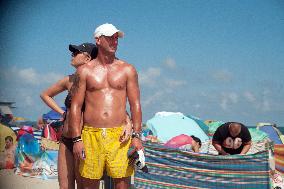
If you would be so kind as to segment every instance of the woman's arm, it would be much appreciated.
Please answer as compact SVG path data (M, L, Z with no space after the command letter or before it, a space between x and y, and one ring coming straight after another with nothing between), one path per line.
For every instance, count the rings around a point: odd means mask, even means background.
M66 90L68 90L67 85L69 81L69 76L67 76L65 77L54 84L45 90L40 94L41 99L45 102L45 104L49 106L50 108L59 113L62 115L64 114L64 110L57 104L53 98L53 97L62 92Z

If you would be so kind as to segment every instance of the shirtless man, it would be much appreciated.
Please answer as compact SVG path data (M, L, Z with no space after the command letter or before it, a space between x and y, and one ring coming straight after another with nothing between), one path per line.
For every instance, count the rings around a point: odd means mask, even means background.
M5 148L3 154L4 154L4 158L2 159L1 157L0 162L0 169L12 169L16 166L14 166L15 162L15 151L16 147L13 142L13 138L10 136L6 136L5 139Z
M129 166L127 154L130 146L137 150L144 149L140 140L141 132L142 115L140 101L140 92L138 82L138 76L134 67L124 61L118 59L115 55L118 44L118 38L123 37L123 33L111 24L104 24L96 28L94 35L98 49L98 57L78 69L76 74L77 80L73 85L74 95L72 99L71 112L71 129L74 145L73 150L74 156L81 159L80 164L80 173L83 178L83 184L85 189L90 188L99 188L99 180L103 175L103 171L106 170L108 175L113 178L116 189L129 188L129 178L133 173L133 166ZM122 144L119 140L120 134L126 118L126 105L127 99L129 102L133 127L132 139ZM83 115L83 124L82 137L80 128L81 114L81 107L85 100L85 111Z

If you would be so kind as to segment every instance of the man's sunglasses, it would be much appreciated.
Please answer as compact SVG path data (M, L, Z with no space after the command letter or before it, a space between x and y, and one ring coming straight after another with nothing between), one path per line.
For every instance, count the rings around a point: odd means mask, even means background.
M83 52L79 51L74 51L76 52L72 52L71 56L74 57Z

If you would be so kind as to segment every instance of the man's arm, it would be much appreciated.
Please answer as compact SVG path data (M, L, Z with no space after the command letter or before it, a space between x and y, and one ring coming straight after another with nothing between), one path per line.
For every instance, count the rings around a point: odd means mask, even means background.
M247 153L251 147L252 143L250 140L249 142L245 143L243 148L240 154L243 155Z
M216 141L212 141L212 144L216 150L217 150L219 154L224 155L230 155L226 152L225 152L221 145L220 146L219 142Z
M225 149L223 149L221 144L223 140L223 138L221 134L220 128L219 126L215 132L212 139L212 144L216 150L217 150L219 154L224 155L229 155L228 153L223 150Z
M126 116L125 125L121 134L120 138L120 142L123 143L127 141L128 141L129 138L132 131L132 124L131 120L127 111L126 112Z
M248 152L251 147L252 143L251 139L251 135L247 127L243 127L242 129L243 129L242 133L243 137L242 136L243 143L244 145L242 150L240 154L244 155L245 154Z
M73 148L73 152L76 157L79 157L83 159L82 155L82 151L84 151L84 147L81 138L81 117L82 113L81 109L84 102L85 97L86 85L86 73L83 68L78 68L77 73L76 71L74 81L71 90L72 99L70 111L69 127L73 140L74 145Z
M138 81L138 76L137 72L133 66L130 66L129 71L128 69L127 89L127 95L130 106L131 116L133 127L133 132L136 133L141 133L142 127L142 114L140 102L140 93ZM141 141L142 140L135 137L132 140L132 144L135 149L138 150L142 149L143 147Z

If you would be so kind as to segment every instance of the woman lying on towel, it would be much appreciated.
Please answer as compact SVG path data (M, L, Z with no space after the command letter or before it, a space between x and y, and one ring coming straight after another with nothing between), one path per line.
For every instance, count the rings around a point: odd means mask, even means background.
M165 146L173 148L178 148L180 149L192 151L198 153L201 147L201 140L193 135L190 136L183 134L176 136L169 140L165 145Z

